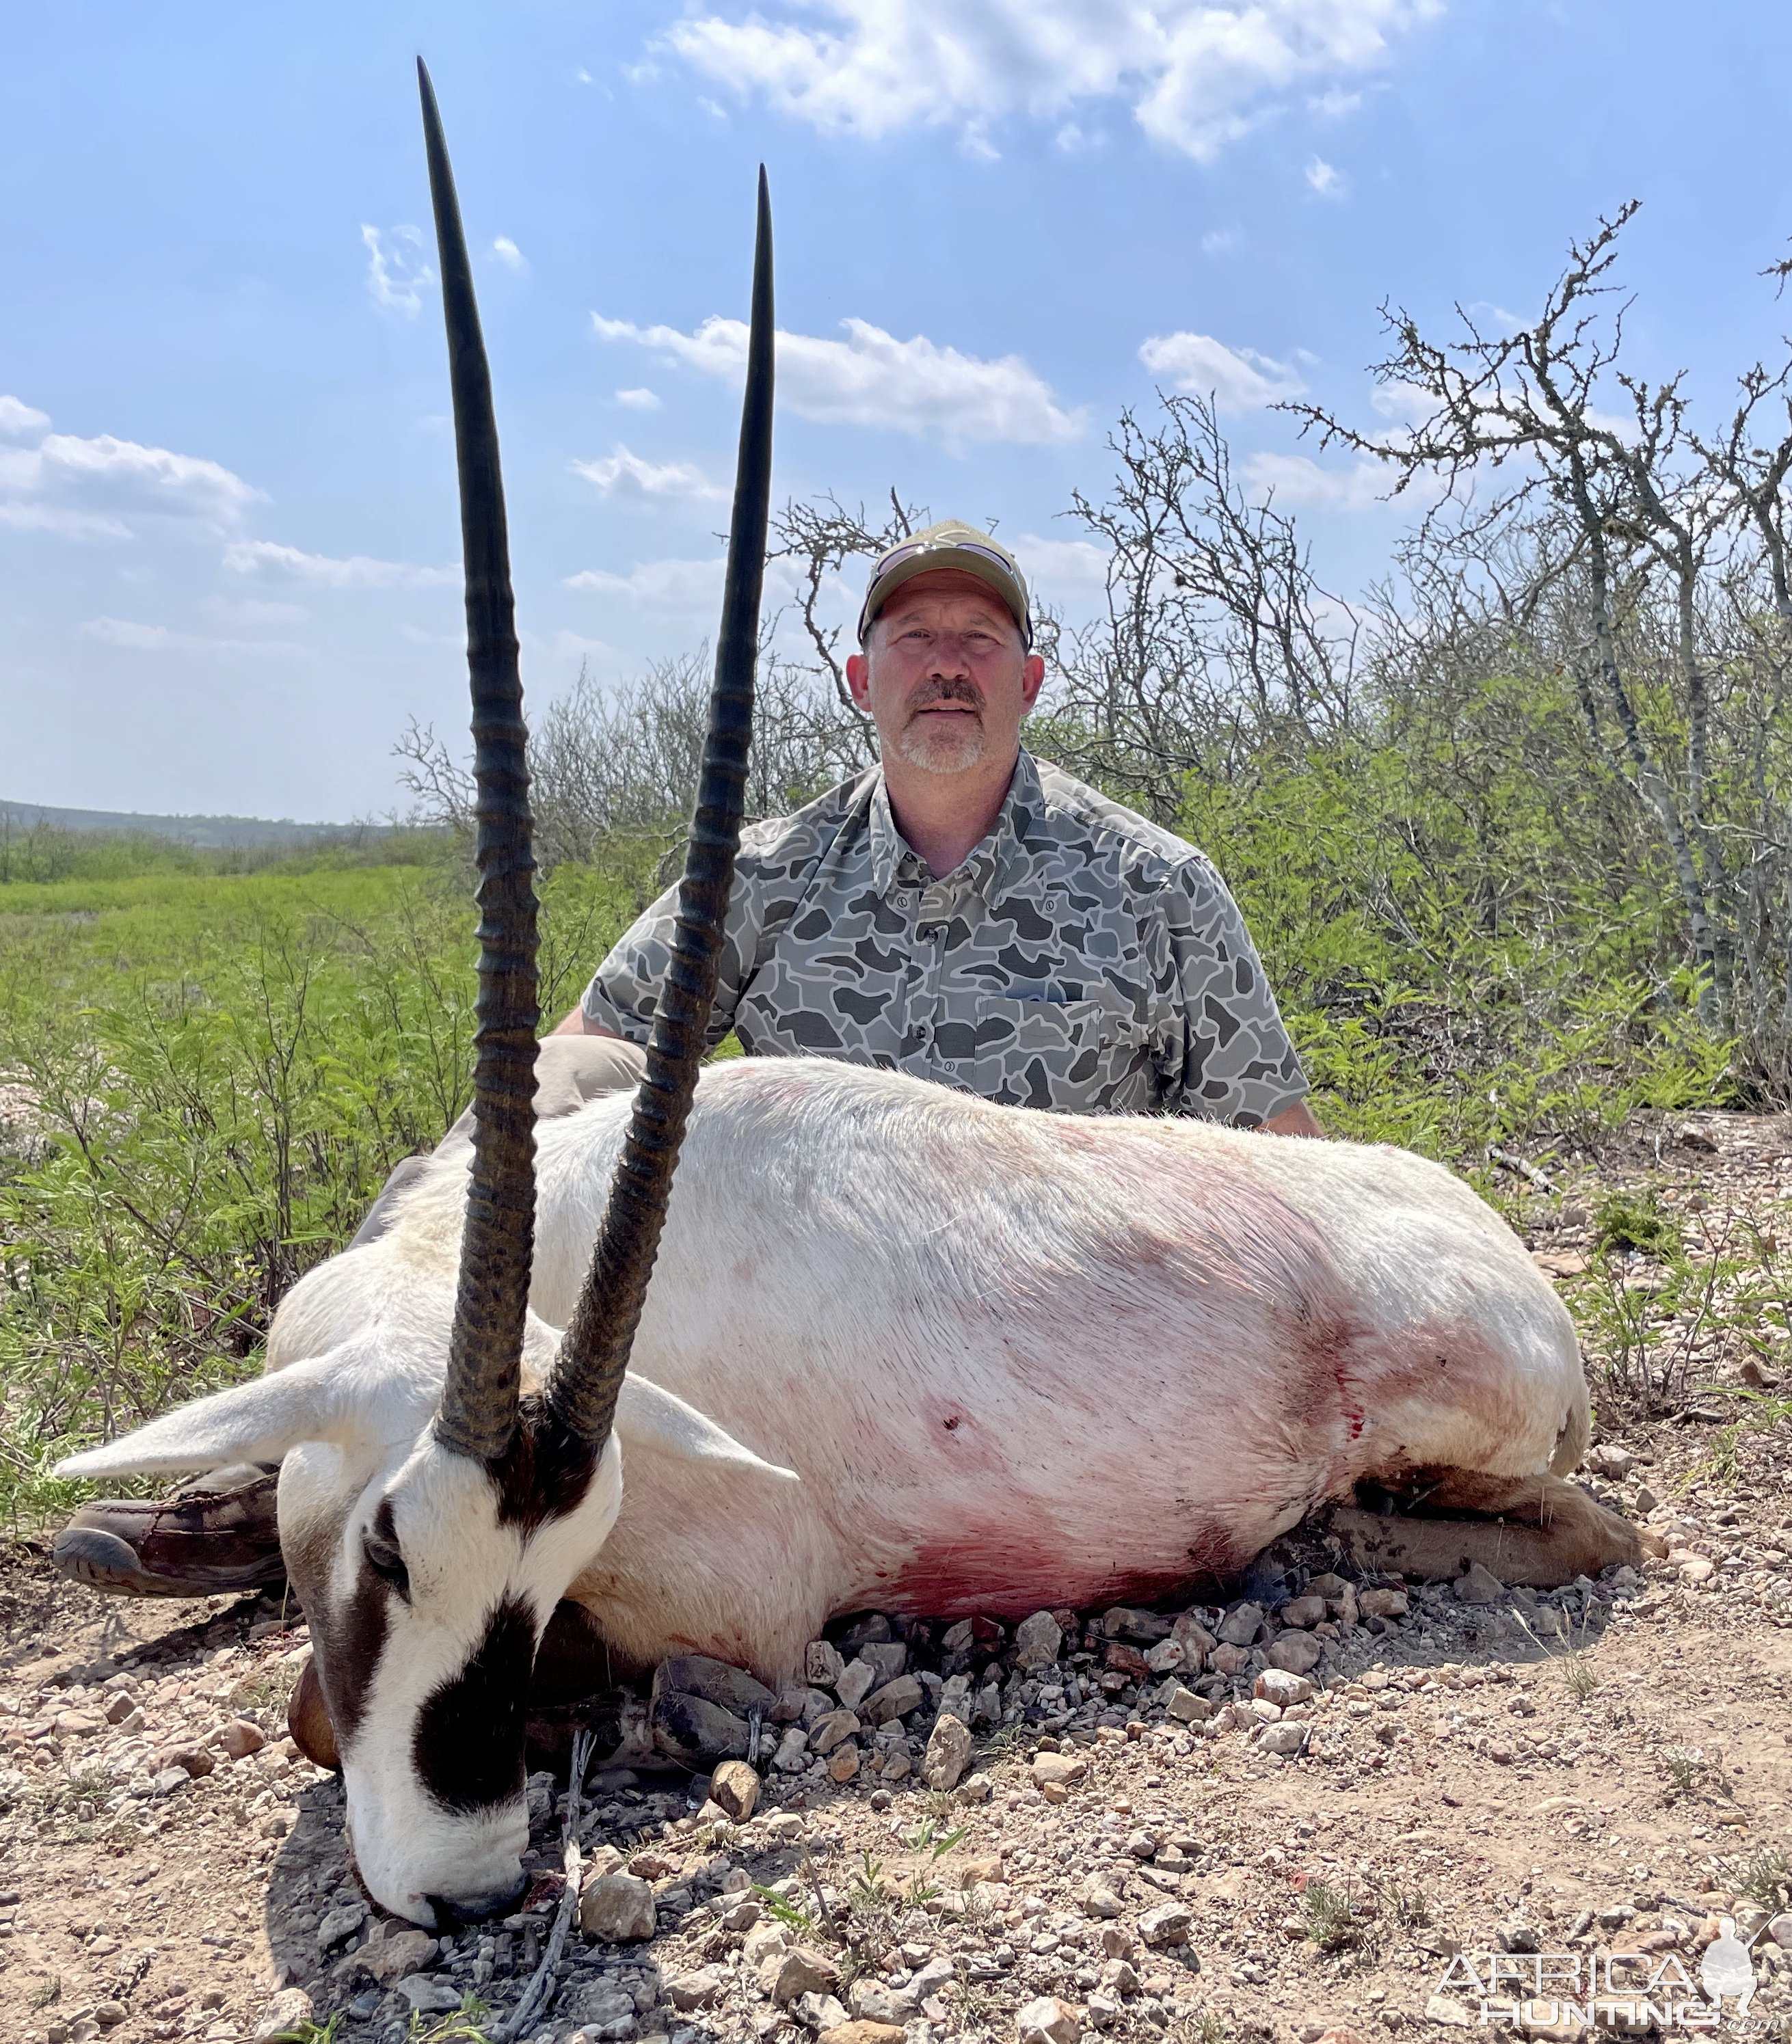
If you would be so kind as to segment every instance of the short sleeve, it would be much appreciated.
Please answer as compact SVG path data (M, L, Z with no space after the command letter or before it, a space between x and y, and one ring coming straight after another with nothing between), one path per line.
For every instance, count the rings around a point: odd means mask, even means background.
M1257 1128L1306 1097L1309 1086L1243 917L1224 882L1206 859L1198 855L1178 863L1153 894L1160 918L1155 932L1153 1035L1163 1088L1162 1104L1166 1111L1249 1128Z
M644 1045L649 1039L670 962L675 928L679 889L675 884L652 904L623 935L597 970L583 995L580 1007L587 1021L629 1042ZM756 860L744 847L735 870L706 1043L713 1050L729 1032L744 987L753 969L765 891Z

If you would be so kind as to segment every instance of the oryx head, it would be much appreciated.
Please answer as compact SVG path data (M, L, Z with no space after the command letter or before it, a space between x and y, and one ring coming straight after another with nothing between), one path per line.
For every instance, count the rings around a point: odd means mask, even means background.
M769 500L773 332L768 198L761 171L748 375L711 721L681 897L677 939L640 1086L583 1293L563 1337L528 1312L534 1216L534 1070L538 1016L529 778L497 433L467 253L431 84L420 62L424 121L444 294L460 474L475 756L481 943L473 1147L458 1272L433 1276L364 1247L313 1273L291 1301L293 1323L325 1332L294 1361L252 1383L200 1401L61 1466L77 1477L279 1460L282 1548L312 1627L316 1662L345 1779L352 1843L364 1881L381 1905L429 1927L507 1905L522 1885L524 1704L537 1644L559 1599L611 1531L622 1496L617 1421L694 1458L767 1467L679 1400L625 1377L704 1042L741 817ZM520 1397L526 1353L538 1392Z

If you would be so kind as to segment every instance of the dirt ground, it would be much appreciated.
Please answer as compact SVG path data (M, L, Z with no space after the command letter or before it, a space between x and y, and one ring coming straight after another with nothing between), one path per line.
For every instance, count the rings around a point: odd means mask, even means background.
M1012 1628L983 1628L958 1662L1006 1686L956 1791L929 1789L920 1777L947 1640L936 1627L895 1628L928 1685L927 1708L847 1746L854 1759L766 1769L754 1815L733 1824L705 1800L708 1777L610 1768L590 1785L582 1835L586 1859L645 1883L654 1934L611 1944L575 1933L532 2038L790 2038L858 2024L839 2044L1224 2037L1337 2043L1478 2025L1490 1954L1521 1981L1526 1954L1634 1957L1602 1981L1696 1997L1702 1960L1732 1919L1755 1988L1740 2034L1792 2037L1792 1381L1779 1322L1764 1316L1792 1220L1792 1121L1710 1114L1648 1128L1552 1193L1526 1188L1521 1221L1540 1262L1575 1297L1595 1355L1632 1342L1632 1377L1665 1370L1668 1411L1650 1420L1604 1412L1585 1481L1644 1528L1645 1565L1544 1596L1510 1591L1487 1604L1356 1570L1317 1527L1293 1539L1249 1580L1258 1631L1237 1598L1194 1619L1248 1635L1232 1654L1175 1678L1143 1664L1163 1624L1147 1613L1061 1614L1061 1658L1014 1673ZM494 2037L536 1959L562 1885L552 1781L532 1778L537 1878L516 1915L437 1943L369 1912L343 1850L340 1791L284 1738L283 1704L306 1650L300 1615L264 1601L145 1604L106 1599L57 1580L40 1539L0 1550L0 2041L10 2044L327 2035L335 2041ZM1612 1188L1652 1189L1705 1278L1671 1285L1648 1251L1599 1251L1594 1224ZM1533 2003L1494 2027L1562 2040L1580 2034L1575 2011ZM1319 1649L1310 1696L1264 1672L1297 1631ZM845 1658L883 1627L841 1634Z

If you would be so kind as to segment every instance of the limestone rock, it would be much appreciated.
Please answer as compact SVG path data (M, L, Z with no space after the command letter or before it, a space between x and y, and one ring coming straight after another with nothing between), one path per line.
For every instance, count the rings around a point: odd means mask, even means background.
M905 2031L902 2026L865 2019L852 2019L820 2031L818 2044L904 2044Z
M721 1967L711 1963L690 1973L674 1976L664 1981L663 1990L675 2010L689 2011L708 2008L714 2001L724 1983L725 1975Z
M460 2008L462 1998L459 1991L440 1978L425 1974L414 1974L397 1981L394 1991L408 2004L413 2014L422 2015L456 2013Z
M1189 1909L1178 1903L1166 1903L1147 1912L1139 1921L1139 1934L1147 1945L1159 1949L1166 1949L1186 1943L1193 1918Z
M217 1742L231 1760L237 1760L261 1750L267 1744L265 1735L258 1726L246 1719L236 1719L226 1723L217 1735Z
M744 1758L748 1750L749 1729L746 1719L703 1698L678 1691L660 1692L657 1687L650 1706L650 1721L655 1749L695 1769L725 1758Z
M1020 1623L1014 1634L1017 1666L1023 1669L1041 1667L1056 1663L1064 1638L1061 1627L1049 1612L1036 1612Z
M1304 1750L1309 1735L1309 1727L1299 1722L1286 1722L1267 1726L1256 1741L1259 1750L1286 1758L1294 1758Z
M746 1823L752 1816L759 1799L759 1781L754 1769L742 1761L729 1759L714 1769L710 1785L710 1799L722 1808L733 1823Z
M1301 1673L1287 1671L1274 1665L1258 1677L1254 1685L1254 1695L1282 1708L1309 1700L1314 1692L1313 1684Z
M701 1698L742 1717L755 1709L768 1713L777 1700L774 1692L744 1670L706 1655L689 1654L671 1657L657 1668L653 1686L656 1695L664 1689Z
M1459 1601L1472 1605L1487 1605L1498 1601L1504 1594L1505 1585L1479 1561L1471 1562L1463 1574L1455 1581L1454 1593Z
M940 1716L930 1737L922 1764L922 1777L929 1789L948 1792L959 1785L971 1759L972 1743L969 1729L957 1716Z
M1019 2011L1016 2019L1018 2044L1077 2044L1082 2027L1075 2009L1053 1996L1041 1996L1027 2004Z
M828 1690L835 1687L845 1665L836 1648L827 1640L816 1640L807 1644L805 1657L805 1675L809 1684Z
M326 1953L337 1948L360 1931L368 1914L364 1905L357 1900L331 1909L324 1915L317 1927L317 1938L319 1950Z
M251 2044L270 2044L271 2040L312 2021L314 2011L311 1997L301 1988L290 1988L275 1994L250 2034Z
M904 1673L907 1666L907 1647L900 1639L884 1642L871 1642L860 1646L858 1657L871 1666L879 1677L880 1683L887 1683Z
M1040 1751L1034 1755L1032 1770L1036 1784L1042 1786L1048 1784L1067 1788L1079 1785L1086 1778L1088 1769L1086 1761L1077 1754Z
M839 1983L838 1969L826 1954L812 1947L799 1946L770 1955L759 1969L759 1984L778 2008L787 2008L805 1993L830 1994Z
M381 1986L390 1988L401 1978L420 1972L436 1958L438 1949L436 1939L421 1930L409 1929L388 1933L383 1938L376 1937L355 1955L359 1963Z
M1144 1648L1168 1638L1172 1628L1171 1620L1145 1610L1118 1606L1109 1608L1104 1615L1101 1627L1107 1639L1123 1640Z
M1405 1617L1409 1611L1409 1600L1403 1590L1379 1589L1363 1591L1359 1593L1357 1601L1360 1609L1365 1616L1380 1618L1386 1620Z
M585 1884L579 1899L579 1925L586 1935L610 1942L640 1942L653 1938L657 1923L654 1892L648 1883L632 1874L610 1873L597 1876Z
M565 1996L558 2011L578 2023L582 2036L609 2043L633 2036L637 2027L636 2011L632 1996L617 1983L606 1979L586 1984Z
M1247 1602L1240 1604L1225 1618L1219 1629L1218 1639L1221 1644L1247 1648L1255 1641L1263 1623L1263 1614L1259 1606Z
M825 1758L844 1741L855 1737L862 1729L859 1718L852 1710L844 1708L829 1713L809 1727L808 1735L809 1750L817 1757Z
M1272 1668L1288 1672L1298 1677L1304 1677L1317 1666L1324 1654L1321 1642L1306 1632L1298 1631L1282 1634L1268 1646L1266 1656Z
M1167 1714L1172 1720L1184 1723L1196 1723L1204 1720L1211 1715L1213 1706L1208 1699L1178 1683L1171 1683L1163 1700Z
M862 1715L875 1725L884 1725L905 1716L920 1708L925 1695L919 1680L912 1674L901 1674L869 1695L864 1700Z
M834 1686L840 1703L847 1710L855 1710L879 1684L878 1671L860 1655L845 1666Z

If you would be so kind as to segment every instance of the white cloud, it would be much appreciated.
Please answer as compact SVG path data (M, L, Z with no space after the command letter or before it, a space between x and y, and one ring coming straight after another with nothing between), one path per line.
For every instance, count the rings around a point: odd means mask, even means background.
M1081 610L1105 595L1109 555L1106 550L1085 540L1054 540L1027 533L1015 540L1013 550L1035 597L1056 607Z
M207 597L202 607L208 614L230 624L250 628L295 624L306 620L310 614L303 605L287 601L213 596Z
M241 540L231 543L225 550L224 566L233 573L302 582L336 589L419 588L451 585L460 580L460 567L438 567L359 556L336 558L310 553L286 545L267 540Z
M103 435L90 437L49 432L49 417L14 398L0 399L0 421L16 436L36 436L35 445L0 448L0 521L16 528L39 529L74 539L129 538L137 519L171 520L215 531L229 530L262 494L217 462Z
M0 500L0 524L17 529L43 531L64 538L79 540L132 538L131 528L120 519L65 510L40 504Z
M1345 190L1345 182L1341 173L1332 165L1316 155L1309 159L1305 172L1306 180L1314 192L1324 198L1343 198Z
M1184 331L1147 339L1138 350L1139 359L1155 376L1171 382L1179 391L1213 394L1217 408L1223 412L1238 412L1264 407L1299 394L1306 387L1290 366L1248 348L1234 350L1210 336Z
M656 464L636 455L620 443L611 456L597 461L573 461L572 469L594 485L602 495L627 498L685 499L712 501L724 498L728 493L692 464L675 463Z
M1209 231L1202 236L1200 246L1204 255L1214 256L1226 252L1240 244L1243 238L1241 232L1236 229L1225 228Z
M1347 470L1323 468L1307 455L1261 451L1249 456L1242 467L1244 481L1259 497L1272 497L1281 509L1301 508L1355 512L1371 509L1384 500L1397 478L1382 463L1364 458Z
M206 636L161 625L102 616L83 625L83 634L106 644L129 651L193 654L290 654L303 650L290 642L271 640L248 640Z
M1324 117L1335 119L1342 118L1358 110L1363 103L1363 95L1360 92L1349 91L1335 86L1309 98L1308 104L1311 110Z
M654 411L660 409L662 402L656 392L644 386L617 390L614 393L615 402L628 408L646 411Z
M48 415L10 395L0 394L0 433L20 437L37 435L48 431L52 422Z
M826 130L874 138L913 127L954 127L979 138L987 121L1012 113L1057 121L1080 100L1123 98L1146 133L1163 144L1205 161L1248 130L1291 92L1364 73L1387 60L1392 40L1440 11L1441 0L790 0L733 19L716 12L683 19L666 32L663 44L725 88L763 94L779 110Z
M435 275L425 256L422 232L415 225L400 225L385 231L363 223L360 232L369 259L366 288L377 305L407 317L414 317L421 308L423 290L435 282Z
M621 597L636 603L658 609L683 609L713 606L721 595L725 567L723 556L701 560L670 559L638 564L625 576L600 570L588 570L565 578L565 586L579 591Z
M494 258L506 267L519 273L526 272L529 267L527 261L516 243L508 236L498 236L492 241L490 252Z
M1083 430L1083 414L1059 407L1048 384L1018 356L980 359L918 335L906 342L862 320L847 319L845 341L781 332L777 335L779 402L798 416L827 424L890 428L915 435L935 434L952 448L972 442L1045 443L1072 439ZM744 322L713 316L690 334L663 325L644 327L593 314L595 331L606 340L633 341L663 352L687 367L739 383L744 378L748 331Z

